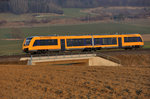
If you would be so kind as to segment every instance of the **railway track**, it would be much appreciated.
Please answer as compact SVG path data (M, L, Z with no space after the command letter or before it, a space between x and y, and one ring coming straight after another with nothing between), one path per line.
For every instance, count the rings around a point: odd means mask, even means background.
M117 63L121 63L119 62L121 61L114 57L118 55L124 55L122 54L126 55L130 54L130 55L134 54L132 55L137 54L150 54L150 49L146 49L130 50L117 50L119 49L113 50L105 50L107 49L104 50L89 52L75 51L71 52L69 51L57 53L58 52L54 52L43 54L36 54L31 56L35 57L48 56L66 55L70 55L79 54L96 54L96 55L115 62ZM0 64L18 64L25 65L26 63L25 61L21 62L20 59L22 57L29 57L32 55L30 54L21 54L23 55L19 55L5 56L0 56Z
M112 50L100 51L101 53L106 54L113 54L111 55L115 54L113 55L122 54L150 54L150 48L146 48L148 49L142 49L128 50Z
M15 58L28 57L32 55L33 56L37 56L35 57L40 56L50 56L63 55L67 55L82 54L101 54L99 53L106 54L113 54L111 55L116 54L150 54L150 48L146 49L142 49L132 50L125 50L119 49L121 50L117 49L104 49L97 51L89 51L85 52L79 51L72 51L58 52L60 53L56 52L50 52L43 54L24 54L16 55L6 56L8 55L4 56L0 56L0 60L4 58L6 59L7 58Z

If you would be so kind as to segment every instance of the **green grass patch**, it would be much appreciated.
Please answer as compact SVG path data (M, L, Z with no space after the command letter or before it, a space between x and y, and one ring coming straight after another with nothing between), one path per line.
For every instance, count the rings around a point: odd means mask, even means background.
M144 48L150 48L150 41L146 41L145 43L144 41Z
M80 11L83 9L79 8L68 8L70 9L66 8L63 8L65 18L66 17L72 17L70 18L75 17L82 17L87 15L88 14Z
M7 40L0 40L0 46L1 44L0 51L0 56L5 55L14 55L23 54L23 53L21 49L22 48L22 44L23 40L9 40L11 41Z
M5 20L9 22L22 21L28 21L34 19L32 18L39 20L44 19L48 19L53 18L51 19L56 18L75 18L82 17L87 15L87 13L81 12L82 8L63 8L64 14L60 15L62 14L47 13L28 13L19 15L10 13L0 13L0 20Z
M122 33L150 33L150 26L148 27L134 25L128 24L112 23L93 23L89 24L85 24L69 25L60 25L45 27L41 27L25 28L19 28L21 32L23 37L25 38L26 37L32 36L49 35L57 34L60 35L70 35L87 34L106 34L111 33L109 34ZM0 31L0 39L11 38L12 38L12 32L11 34L12 29L10 28L1 28Z

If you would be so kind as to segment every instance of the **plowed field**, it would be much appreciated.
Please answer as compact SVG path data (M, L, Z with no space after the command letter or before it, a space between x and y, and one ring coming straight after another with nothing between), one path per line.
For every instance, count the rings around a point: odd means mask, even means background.
M14 65L0 65L0 99L55 99L89 99L93 99L106 98L104 99L113 98L130 98L139 99L137 98L144 99L149 99L150 95L150 68L148 67L113 67L99 67L77 66L52 66L48 65L42 66L36 66Z

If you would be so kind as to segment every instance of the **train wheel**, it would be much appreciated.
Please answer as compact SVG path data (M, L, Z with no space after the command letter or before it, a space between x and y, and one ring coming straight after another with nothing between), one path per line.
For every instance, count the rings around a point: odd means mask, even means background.
M134 49L136 50L140 49L140 46L135 46Z
M95 53L96 49L97 48L92 48L92 52L93 50Z
M127 47L123 49L127 50L132 50L134 48L132 47Z

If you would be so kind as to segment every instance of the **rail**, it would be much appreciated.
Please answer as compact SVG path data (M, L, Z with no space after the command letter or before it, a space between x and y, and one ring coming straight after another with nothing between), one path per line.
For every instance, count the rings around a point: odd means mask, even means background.
M89 52L75 51L66 51L64 52L51 52L44 54L36 54L31 56L35 57L48 56L54 56L67 55L75 55L88 54L96 54L93 52Z

